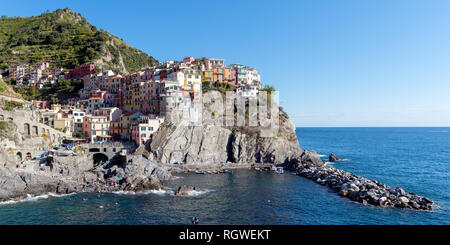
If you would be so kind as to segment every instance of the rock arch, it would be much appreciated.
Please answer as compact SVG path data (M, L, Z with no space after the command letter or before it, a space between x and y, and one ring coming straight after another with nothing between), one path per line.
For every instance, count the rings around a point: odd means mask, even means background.
M100 152L100 149L98 148L91 148L90 147L89 152Z
M95 153L93 156L93 163L96 165L109 160L108 156L103 153Z

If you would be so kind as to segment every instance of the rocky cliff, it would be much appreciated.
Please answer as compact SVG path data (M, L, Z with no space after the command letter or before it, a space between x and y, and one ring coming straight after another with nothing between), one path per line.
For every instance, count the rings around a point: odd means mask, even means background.
M303 153L295 133L295 127L286 113L281 113L280 120L280 125L274 137L265 137L262 135L265 129L261 127L228 127L207 123L198 126L186 125L182 123L177 124L169 121L164 122L155 135L151 143L146 147L152 157L163 164L183 163L189 165L209 166L222 164L227 162L236 163L266 163L281 164L290 162L293 157L299 156Z

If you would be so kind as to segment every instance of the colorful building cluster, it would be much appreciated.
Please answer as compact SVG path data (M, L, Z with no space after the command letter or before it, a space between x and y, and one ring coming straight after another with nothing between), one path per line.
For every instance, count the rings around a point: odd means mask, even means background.
M46 85L55 84L59 79L63 79L64 77L63 69L50 69L50 64L46 62L42 62L32 65L26 64L14 65L9 67L9 75L8 79L12 79L16 81L16 86L21 87L32 87L41 88Z
M256 69L238 64L225 65L225 60L187 57L181 61L168 61L158 66L144 68L136 72L124 76L118 75L109 70L104 70L101 65L91 63L78 66L71 71L65 74L66 78L79 78L83 80L84 89L79 90L79 100L71 100L69 104L63 106L55 105L50 106L43 102L35 102L41 112L42 121L65 132L71 136L84 137L91 142L104 142L120 140L133 142L139 145L144 144L152 139L153 135L164 121L168 111L181 105L189 108L189 101L200 101L202 94L202 88L217 89L220 84L229 84L228 87L234 88L238 96L247 97L256 97L261 87L261 77Z

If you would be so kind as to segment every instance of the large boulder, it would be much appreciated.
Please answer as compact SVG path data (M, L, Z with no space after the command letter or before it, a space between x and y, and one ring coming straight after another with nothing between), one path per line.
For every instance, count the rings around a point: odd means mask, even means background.
M329 155L329 160L330 162L334 162L343 160L343 159L339 157L332 153L330 154Z
M197 188L185 185L182 186L180 186L175 193L175 196L186 196L192 193L192 191L201 191Z

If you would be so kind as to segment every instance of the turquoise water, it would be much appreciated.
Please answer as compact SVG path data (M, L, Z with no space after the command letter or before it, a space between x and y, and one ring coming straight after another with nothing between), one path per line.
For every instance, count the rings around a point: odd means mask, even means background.
M126 194L99 194L89 193L58 197L51 197L12 204L0 204L0 224L189 224L191 217L197 216L201 224L450 224L450 128L297 128L296 132L303 148L325 155L331 152L347 160L333 164L335 167L347 170L368 178L373 178L392 186L401 186L407 191L428 197L437 202L439 206L435 211L418 211L366 206L340 197L325 187L288 172L282 175L272 173L242 170L234 171L233 175L226 174L210 175L180 174L178 179L165 183L173 189L183 184L192 185L204 190L196 196L176 197L170 193ZM104 208L98 209L101 204Z

